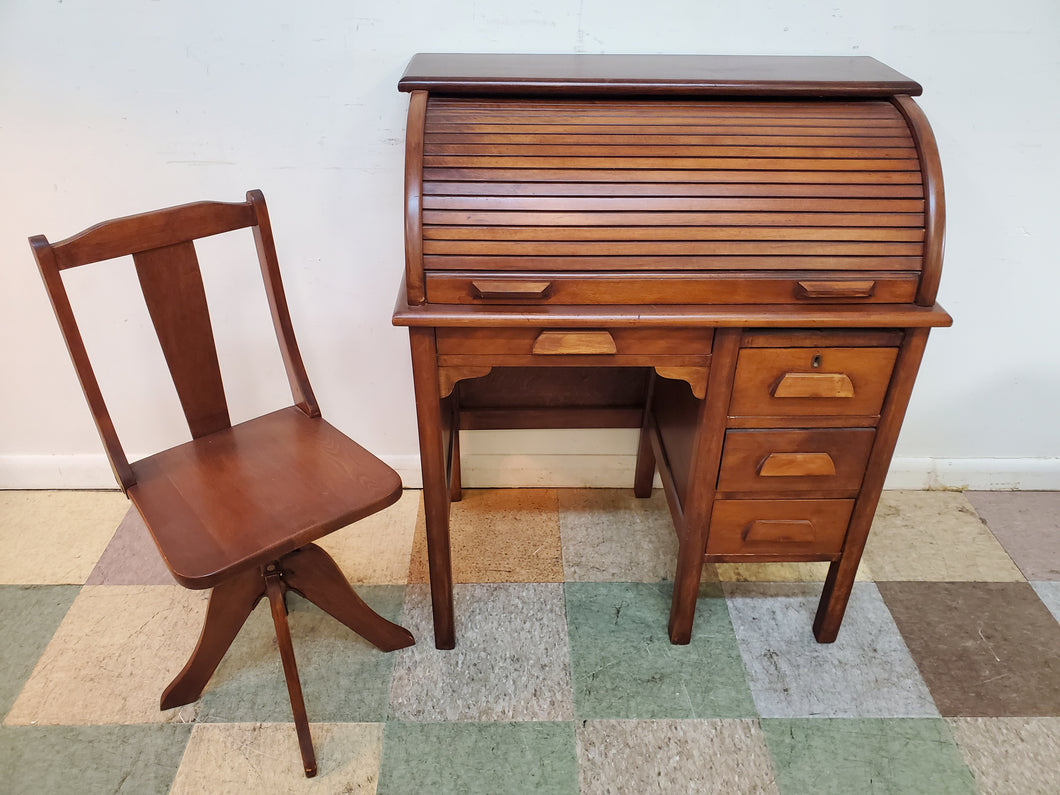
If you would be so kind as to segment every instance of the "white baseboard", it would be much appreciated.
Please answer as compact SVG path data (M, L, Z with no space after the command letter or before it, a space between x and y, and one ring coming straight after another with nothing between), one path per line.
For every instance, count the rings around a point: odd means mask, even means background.
M572 454L536 453L508 454L489 452L464 454L462 458L462 479L464 487L594 487L625 488L632 484L635 455L608 451L603 453L578 452ZM896 457L893 461L884 486L893 489L1050 490L1060 490L1060 458L987 458L961 459ZM116 484L104 455L0 455L0 489L113 489ZM382 455L383 459L398 471L406 488L420 488L422 484L418 455Z

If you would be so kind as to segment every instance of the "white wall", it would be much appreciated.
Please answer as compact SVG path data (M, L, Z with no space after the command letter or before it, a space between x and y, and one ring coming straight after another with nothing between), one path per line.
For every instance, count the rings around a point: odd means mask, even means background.
M496 2L190 0L1 0L0 5L0 317L0 487L110 484L90 420L24 238L37 232L58 240L100 219L203 198L239 200L246 189L260 186L268 197L296 327L321 406L334 423L395 464L413 485L417 450L406 335L389 321L403 262L401 206L405 97L395 87L409 57L417 51L871 54L925 85L922 103L938 136L945 171L949 217L947 257L940 299L957 321L952 329L934 332L899 446L891 483L1060 488L1060 306L1060 200L1060 5L1054 0L931 2L907 0L708 0ZM132 289L114 292L101 282L76 274L75 299L102 299L86 321L110 373L104 384L119 395L147 388L148 410L111 398L130 452L179 440L178 412L159 363L147 370L130 364L146 347L147 322ZM223 353L247 344L252 353L223 361L236 420L284 400L283 383L259 297L251 270L227 264L206 273L211 298L229 309L214 318ZM466 442L479 481L538 483L556 462L583 463L578 452L632 452L630 434L592 432L577 439L570 434L491 434ZM595 466L556 467L568 479L600 474ZM117 339L101 335L107 318L119 320ZM172 419L166 432L151 430L160 415ZM237 245L207 247L227 256Z

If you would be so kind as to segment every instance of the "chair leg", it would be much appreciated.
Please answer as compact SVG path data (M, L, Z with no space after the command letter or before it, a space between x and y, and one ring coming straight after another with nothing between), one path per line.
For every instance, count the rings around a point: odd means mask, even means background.
M197 644L184 668L163 692L160 702L160 709L166 710L196 701L258 601L265 595L265 585L259 569L252 569L214 588L211 594L203 627Z
M336 563L325 551L315 544L309 544L282 558L280 562L286 587L295 591L383 651L391 651L413 645L416 641L408 630L387 620L374 611L357 595Z
M306 777L311 778L317 774L317 767L304 700L297 669L284 600L285 587L281 577L279 567L275 564L270 564L265 571L265 589L269 599L295 725Z

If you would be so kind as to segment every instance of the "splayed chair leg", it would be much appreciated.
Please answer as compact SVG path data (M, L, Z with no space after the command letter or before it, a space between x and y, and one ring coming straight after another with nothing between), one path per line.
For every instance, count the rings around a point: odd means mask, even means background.
M416 641L408 630L383 618L364 602L353 589L336 563L325 551L315 544L310 544L286 556L281 561L285 586L295 591L381 650L391 651L413 645Z
M160 709L165 710L196 701L258 601L265 595L265 585L259 569L252 569L214 588L211 593L202 630L197 644L184 668L163 692L160 702Z
M269 600L296 730L306 778L317 775L317 767L304 700L297 669L287 616L284 598L285 587L277 564L270 564L265 571L265 588Z

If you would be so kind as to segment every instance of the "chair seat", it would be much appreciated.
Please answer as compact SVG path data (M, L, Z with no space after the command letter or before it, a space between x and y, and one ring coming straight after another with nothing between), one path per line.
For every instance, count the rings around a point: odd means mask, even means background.
M309 416L293 406L205 436L131 464L136 483L127 489L128 496L141 514L170 570L179 583L193 589L211 588L238 571L268 563L324 535L393 504L401 494L401 480L395 471L322 419Z

